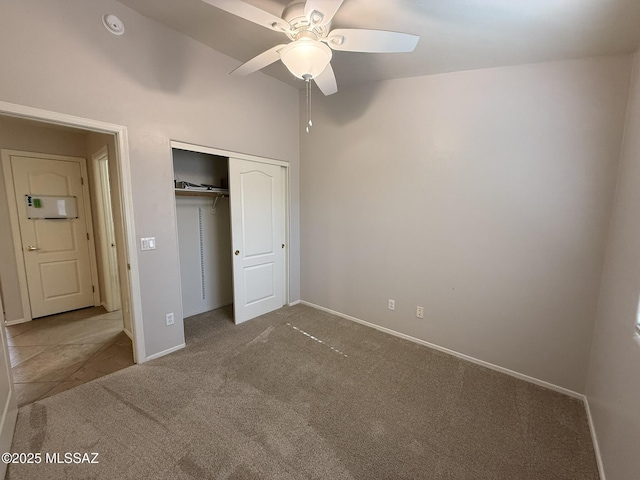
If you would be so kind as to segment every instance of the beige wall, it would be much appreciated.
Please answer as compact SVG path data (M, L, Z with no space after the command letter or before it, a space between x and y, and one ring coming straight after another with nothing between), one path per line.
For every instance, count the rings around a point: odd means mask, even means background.
M301 137L301 207L302 299L578 392L584 391L608 223L612 205L631 68L631 57L622 56L491 69L395 80L347 88L330 97L313 96L313 133ZM425 320L416 319L416 305L425 306ZM396 300L396 311L386 309L389 298Z
M146 355L152 355L177 346L184 341L179 282L177 243L170 139L289 161L292 175L291 196L292 207L291 284L292 300L299 298L298 221L298 93L296 89L259 73L240 79L227 75L240 63L140 15L113 0L10 0L3 3L0 19L0 60L3 70L0 100L79 116L126 126L128 130L136 237L156 236L158 250L138 253ZM105 13L115 13L125 22L126 34L120 37L110 35L100 22ZM166 327L163 320L168 312L176 313L175 326Z
M608 247L593 343L587 388L587 394L605 470L607 480L625 480L638 477L640 470L640 458L637 453L640 442L640 337L635 332L635 324L638 318L638 301L640 293L640 222L638 216L640 201L640 57L636 54L634 71L616 195L616 201L610 229Z
M0 149L7 149L81 157L86 157L85 133L53 128L6 116L0 115ZM23 318L23 313L18 280L16 262L3 172L0 167L0 290L4 301L7 321L19 320Z

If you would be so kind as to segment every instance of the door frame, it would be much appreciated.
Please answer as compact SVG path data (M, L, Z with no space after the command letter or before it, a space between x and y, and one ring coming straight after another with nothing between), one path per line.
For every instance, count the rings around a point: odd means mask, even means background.
M140 279L134 219L133 194L130 164L128 133L127 128L123 126L51 111L0 101L0 114L12 116L39 122L65 126L100 133L114 135L115 144L119 175L118 180L121 200L123 221L122 226L127 243L123 246L129 269L129 292L133 334L132 336L134 363L140 363L147 360L144 339Z
M86 228L89 233L89 259L93 289L93 296L94 306L100 306L99 285L98 281L95 240L88 182L87 162L85 158L22 151L3 148L0 152L4 174L4 178L14 247L21 299L23 308L23 322L33 320L28 287L25 261L23 247L23 243L19 221L17 200L15 194L15 188L13 171L11 161L12 155L31 156L46 160L74 162L79 164L81 173L83 198L85 209L85 216Z
M4 405L0 404L0 450L10 453L14 431L18 413L16 388L13 379L11 364L5 330L2 326L4 319L2 299L0 294L0 344L1 354L4 358L6 370L5 372L0 372L0 375L4 376L8 379L9 391ZM3 478L6 472L7 464L0 464L0 477Z
M290 247L291 243L290 230L290 196L289 192L290 178L290 173L289 162L285 161L235 152L172 140L170 142L171 155L173 149L177 149L226 157L229 159L234 158L260 163L264 163L283 167L285 170L283 177L284 198L285 206L285 236L286 246L285 251L284 300L284 305L289 305L290 294L289 290L290 286ZM176 236L177 234L177 213L174 201L174 218L176 218ZM182 292L180 292L180 298L182 298Z
M104 282L102 286L104 291L104 296L101 301L107 311L111 312L121 308L119 289L117 253L109 241L110 237L115 244L115 235L113 219L110 187L102 166L105 161L107 170L106 175L108 175L108 165L109 159L107 146L105 145L91 155L92 169L92 189L96 203L95 207L97 215L95 225L100 233L99 246L101 257L100 268L104 275Z

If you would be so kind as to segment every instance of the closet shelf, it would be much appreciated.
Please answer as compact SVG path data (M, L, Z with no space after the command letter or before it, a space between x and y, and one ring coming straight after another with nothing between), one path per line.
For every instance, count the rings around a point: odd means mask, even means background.
M229 197L229 190L227 189L215 188L207 190L187 189L181 189L175 188L175 196L206 196Z

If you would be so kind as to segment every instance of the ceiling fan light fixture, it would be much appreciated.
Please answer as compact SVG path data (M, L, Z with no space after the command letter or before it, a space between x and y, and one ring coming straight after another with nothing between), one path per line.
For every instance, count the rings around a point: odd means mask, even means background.
M302 80L306 76L314 78L322 73L332 58L332 50L322 42L307 38L302 38L287 45L281 52L281 60L292 74Z

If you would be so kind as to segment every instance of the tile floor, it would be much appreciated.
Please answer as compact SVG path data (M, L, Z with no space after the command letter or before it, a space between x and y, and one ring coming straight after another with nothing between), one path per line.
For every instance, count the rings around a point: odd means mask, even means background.
M6 327L7 339L19 407L66 390L121 369L133 365L132 342L123 331L121 311L108 313L103 307L94 307L45 317L21 324Z

